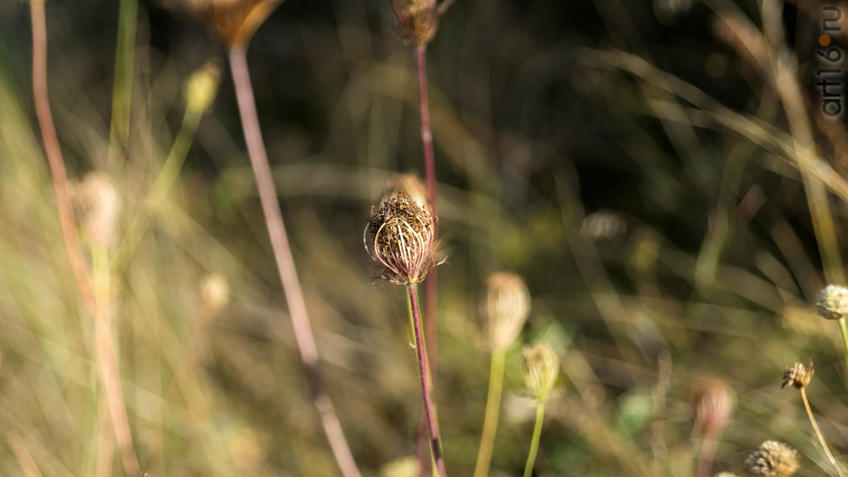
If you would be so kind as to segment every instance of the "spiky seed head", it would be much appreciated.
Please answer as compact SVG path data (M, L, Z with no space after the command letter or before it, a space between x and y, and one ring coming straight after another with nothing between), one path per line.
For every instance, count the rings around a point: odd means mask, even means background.
M799 467L799 459L798 452L787 444L773 440L769 440L762 443L757 450L748 455L745 461L745 465L749 473L754 476L773 477L787 477L793 474Z
M439 17L436 2L436 0L390 0L398 22L399 32L402 40L405 44L419 46L428 44L432 40L436 33L438 26L438 21Z
M109 247L115 244L117 236L117 223L121 206L120 198L111 178L107 174L100 172L92 172L85 176L82 182L76 185L73 192L76 205L80 214L81 228L85 238L93 245L101 247Z
M791 365L786 366L783 376L783 380L781 388L792 386L799 389L805 388L810 382L815 371L812 359L811 358L806 366L799 362L796 362Z
M201 302L204 308L212 313L215 313L228 304L230 299L230 289L226 278L219 273L212 273L203 277L200 282L200 292Z
M831 284L824 288L820 294L815 305L819 315L826 319L835 320L848 316L848 288L841 286Z
M187 109L200 113L204 112L213 102L217 93L221 71L220 61L213 59L205 63L204 66L192 73L186 82L183 92Z
M486 321L489 345L494 350L502 350L511 346L518 337L527 319L530 308L530 297L529 292L522 279L513 273L503 272L491 274L487 281L485 308Z
M396 284L408 285L421 282L433 267L440 263L435 258L435 218L426 207L419 206L414 199L404 192L396 191L384 197L376 210L372 208L370 217L365 229L363 239L366 250L374 261L382 267L381 278Z
M249 42L255 32L281 2L283 0L164 0L166 5L180 7L188 10L205 21L228 47L243 47Z
M525 385L529 393L540 403L545 402L550 396L554 388L559 372L559 360L555 352L547 345L543 343L539 343L534 345L524 347L522 353L526 367L526 371L524 377Z
M415 203L420 208L429 209L426 188L416 174L409 173L399 174L388 183L383 195L389 195L393 192L397 191L406 193Z
M735 404L735 397L733 391L726 381L720 378L710 377L702 377L694 379L689 390L689 401L693 409L695 429L708 436L715 436L721 433L728 423Z

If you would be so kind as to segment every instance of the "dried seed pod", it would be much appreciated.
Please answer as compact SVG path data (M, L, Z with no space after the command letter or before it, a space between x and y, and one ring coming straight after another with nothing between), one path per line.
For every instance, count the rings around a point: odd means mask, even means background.
M383 198L378 209L372 211L363 238L365 247L371 258L383 268L381 278L396 284L412 284L422 282L429 271L439 263L434 257L435 241L434 233L435 219L427 208L419 206L411 196L404 192L395 191Z
M427 44L432 40L436 33L438 26L438 13L436 0L391 0L391 4L396 16L398 23L400 35L403 42L408 45L422 46Z
M783 377L782 388L789 386L792 386L799 389L805 388L809 383L815 371L812 359L810 359L806 368L801 362L796 362L791 365L786 366Z
M488 279L485 303L485 311L489 345L494 350L502 350L508 348L514 343L521 331L527 319L530 309L530 295L522 279L513 273L500 272L491 275Z
M745 465L750 474L754 476L773 477L787 477L793 474L799 467L799 461L798 452L787 444L776 441L770 440L762 443L759 448L750 454L745 461Z
M848 316L848 288L841 286L831 284L824 288L820 294L815 305L818 312L823 318L831 320L837 320L842 318Z
M166 0L166 4L185 8L206 21L228 47L243 47L248 43L256 31L282 0Z
M689 393L689 401L693 409L695 429L706 435L716 436L721 433L728 423L735 404L735 397L733 391L724 379L711 377L704 377L693 380Z
M107 247L114 245L117 237L116 229L121 206L119 195L111 179L107 174L100 172L92 172L85 176L82 182L75 186L74 197L80 215L81 229L86 239L93 245Z
M559 372L559 359L554 351L547 345L543 343L539 343L531 346L527 346L523 349L522 353L525 363L527 369L524 377L525 385L530 394L539 402L544 402L549 398L554 388Z

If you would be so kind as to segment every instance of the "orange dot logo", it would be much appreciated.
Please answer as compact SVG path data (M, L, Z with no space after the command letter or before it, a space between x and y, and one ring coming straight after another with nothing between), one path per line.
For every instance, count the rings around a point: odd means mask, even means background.
M818 41L819 45L823 47L825 47L829 46L831 42L831 38L828 34L823 34L819 36Z

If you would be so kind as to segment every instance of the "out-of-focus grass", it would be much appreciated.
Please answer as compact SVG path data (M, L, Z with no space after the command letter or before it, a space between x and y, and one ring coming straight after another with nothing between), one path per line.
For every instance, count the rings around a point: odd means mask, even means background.
M802 476L831 471L813 439L796 393L779 393L781 368L793 360L814 357L818 370L808 392L837 456L847 448L845 377L837 328L813 315L808 305L825 281L785 116L772 86L738 52L713 35L714 12L700 6L671 17L651 6L618 2L462 2L452 6L430 51L433 121L440 185L441 232L449 257L440 274L440 349L436 396L449 473L468 476L474 464L485 401L488 361L478 329L478 300L487 273L510 268L525 276L535 301L525 340L541 337L560 346L565 387L549 404L537 466L538 475L692 475L697 438L692 438L687 388L695 375L720 375L736 390L737 408L718 446L715 469L740 469L746 453L768 438L784 439L804 454ZM230 84L225 77L217 103L202 121L181 177L151 217L140 244L113 276L121 369L134 438L144 468L156 475L335 475L336 471L307 394L241 138ZM402 292L378 282L360 243L368 209L394 172L421 169L412 56L392 37L389 5L345 0L314 4L293 0L282 5L257 35L249 53L261 119L325 369L326 381L357 460L370 476L389 462L415 453L419 397ZM20 475L28 452L43 475L91 475L96 455L98 382L91 352L92 327L75 290L60 239L53 198L31 109L25 4L4 1L0 10L0 475ZM113 177L121 194L123 231L138 211L175 138L183 112L180 92L186 76L220 51L200 26L141 1L133 85L131 124L126 156L108 162L117 5L81 0L75 3L47 2L52 104L72 177L98 169ZM529 443L533 409L521 392L521 358L515 349L507 357L503 420L496 440L492 476L520 473ZM844 165L839 151L816 134L830 168L816 167L813 178L830 190L837 239L844 237ZM232 291L229 305L211 314L202 304L199 281L210 272L225 275ZM803 88L809 59L806 39L815 22L790 7ZM188 357L190 340L198 339L197 356Z

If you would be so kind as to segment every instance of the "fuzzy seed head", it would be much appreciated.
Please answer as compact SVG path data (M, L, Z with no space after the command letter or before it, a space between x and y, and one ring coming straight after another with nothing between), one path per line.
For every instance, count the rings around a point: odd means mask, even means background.
M259 27L283 0L165 0L167 4L178 6L188 10L205 21L228 47L245 46Z
M702 377L694 380L689 391L689 401L693 408L694 420L694 428L706 436L716 436L720 434L728 423L735 404L735 397L733 391L724 379L710 377Z
M526 372L524 377L525 385L530 394L539 402L545 402L550 396L554 388L559 372L559 360L555 352L547 345L543 343L539 343L531 346L526 346L522 352L526 367Z
M757 450L749 454L745 461L745 465L749 473L754 476L773 477L787 477L793 474L799 467L799 459L798 452L787 444L776 441L770 440L762 443Z
M200 290L201 302L204 308L212 313L217 312L229 303L230 297L230 290L229 285L225 277L218 273L211 273L202 278L200 284Z
M494 350L502 350L511 346L517 339L527 319L530 309L530 295L522 279L513 273L500 272L491 275L488 279L485 303L485 311L489 345Z
M93 245L101 247L109 247L115 244L117 236L116 232L121 203L118 193L110 177L103 172L95 172L87 174L82 182L77 185L74 190L75 201L80 214L81 228L85 238Z
M374 261L382 268L381 278L396 284L408 285L421 282L438 262L434 259L435 239L435 219L426 207L419 206L413 198L405 192L395 191L383 198L378 209L372 209L369 221L365 229L363 239L366 250Z
M210 60L201 68L195 71L187 80L184 89L184 95L187 109L201 113L204 112L213 102L217 93L220 78L221 70L220 62L216 60Z
M815 305L818 312L824 319L835 320L848 316L848 288L841 286L831 284L824 288L820 294Z
M811 358L806 366L799 362L796 362L791 365L786 366L783 377L782 388L790 386L800 389L805 388L810 382L815 370Z
M428 44L435 35L438 27L438 14L436 0L391 0L392 5L398 22L400 37L405 44L419 46Z

